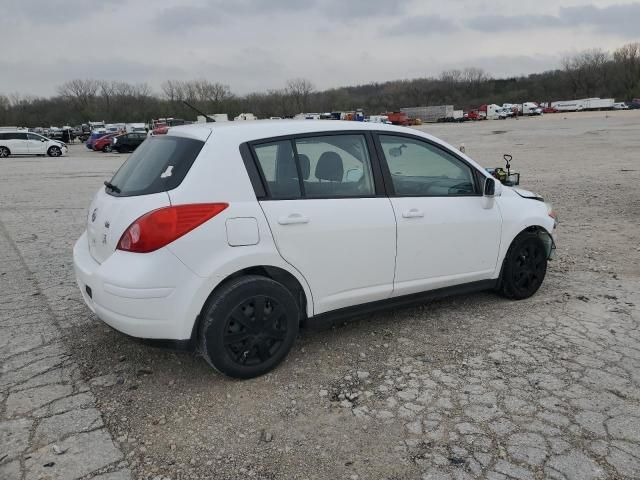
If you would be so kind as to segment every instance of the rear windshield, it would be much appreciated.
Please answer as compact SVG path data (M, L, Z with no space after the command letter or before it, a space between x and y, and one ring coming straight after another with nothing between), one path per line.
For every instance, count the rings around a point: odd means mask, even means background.
M140 145L115 174L110 183L120 191L107 187L106 192L114 196L134 196L151 194L171 190L177 187L183 180L204 145L204 141L174 136L156 136L148 138Z

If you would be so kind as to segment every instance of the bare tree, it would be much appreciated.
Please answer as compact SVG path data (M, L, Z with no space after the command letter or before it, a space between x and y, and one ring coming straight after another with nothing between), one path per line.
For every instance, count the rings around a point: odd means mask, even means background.
M70 100L78 106L82 110L88 110L93 102L100 87L100 82L92 79L75 79L64 83L58 88L58 92L61 96Z
M614 52L613 57L617 67L625 94L627 98L631 98L636 94L640 95L640 42L634 42L623 46Z
M287 81L286 90L291 97L298 112L305 112L308 104L309 98L315 88L311 81L303 78L298 78Z

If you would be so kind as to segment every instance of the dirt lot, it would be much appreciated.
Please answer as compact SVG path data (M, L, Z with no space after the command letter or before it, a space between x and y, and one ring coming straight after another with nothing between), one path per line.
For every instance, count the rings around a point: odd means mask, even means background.
M124 160L123 155L92 153L75 145L67 158L11 158L3 161L0 179L0 335L0 478L203 479L213 478L386 479L639 479L640 473L640 111L549 115L539 118L419 127L458 146L464 142L467 153L487 167L502 165L502 153L512 153L524 187L542 194L559 212L558 252L540 292L529 300L512 303L490 293L451 298L418 307L377 314L332 327L305 329L286 362L272 374L250 381L233 381L215 374L197 355L144 345L107 328L86 309L75 286L70 249L84 227L86 209L94 192Z

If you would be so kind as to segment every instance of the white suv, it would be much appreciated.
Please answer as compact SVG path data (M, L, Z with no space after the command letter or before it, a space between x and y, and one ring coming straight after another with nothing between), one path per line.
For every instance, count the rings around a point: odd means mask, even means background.
M87 229L74 246L74 261L78 284L87 306L112 327L131 336L194 342L211 365L228 376L247 378L266 373L284 359L294 342L301 320L352 314L386 306L398 306L456 292L495 289L513 300L532 296L541 285L554 245L555 216L550 207L534 194L501 185L473 160L432 136L408 128L368 123L331 121L262 121L173 127L167 135L148 138L94 197L88 212Z
M67 154L67 146L62 142L49 139L40 135L22 130L4 130L0 132L0 158L5 158L11 155L48 155L52 157L58 157Z

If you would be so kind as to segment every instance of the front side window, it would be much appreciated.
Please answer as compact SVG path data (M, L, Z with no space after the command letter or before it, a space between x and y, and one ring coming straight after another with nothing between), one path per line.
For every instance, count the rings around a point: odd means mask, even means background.
M395 193L401 196L448 196L471 195L477 194L472 168L459 159L444 150L426 142L406 137L386 135L379 136L383 152L390 172Z
M294 139L301 173L303 177L304 193L307 198L346 197L371 196L375 193L370 160L365 136L357 134L348 134L344 135L331 135Z
M29 133L28 132L27 136L29 140L41 141L44 138L40 136L35 134Z

